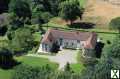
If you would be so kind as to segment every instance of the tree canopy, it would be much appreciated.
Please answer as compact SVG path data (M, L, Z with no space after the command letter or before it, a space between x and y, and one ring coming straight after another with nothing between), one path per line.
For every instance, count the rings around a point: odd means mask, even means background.
M31 11L30 6L28 2L28 0L11 0L9 6L9 10L10 12L14 12L17 16L27 18L25 17L29 17L30 19L31 15Z
M120 17L118 17L113 19L112 19L110 23L111 28L116 29L119 31L120 34Z
M18 52L23 52L27 51L33 47L32 43L33 45L33 37L31 31L27 28L21 28L16 30L12 39L10 43L10 45L11 49L15 52L13 53Z
M80 8L80 4L78 0L66 0L68 1L64 1L60 4L59 9L60 7L60 13L59 13L61 17L67 21L70 21L71 23L72 24L74 20L76 20L79 16L81 18L83 11L83 10L84 9Z

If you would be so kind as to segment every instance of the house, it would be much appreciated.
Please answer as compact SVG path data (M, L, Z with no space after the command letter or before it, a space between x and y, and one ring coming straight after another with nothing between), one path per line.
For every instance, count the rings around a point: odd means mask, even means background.
M49 29L45 34L42 39L39 50L38 49L38 53L40 51L42 51L46 53L51 52L56 45L59 46L60 49L68 48L71 49L82 49L84 53L83 52L84 56L87 55L89 56L90 55L94 55L94 54L93 52L96 45L97 39L97 34L93 32L88 32L72 31L66 31L55 29Z

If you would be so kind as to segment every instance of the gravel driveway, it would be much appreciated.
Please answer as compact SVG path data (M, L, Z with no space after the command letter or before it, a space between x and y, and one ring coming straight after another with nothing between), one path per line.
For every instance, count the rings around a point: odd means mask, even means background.
M59 51L59 53L54 56L46 55L33 54L29 54L26 56L33 56L37 57L48 58L51 62L55 62L59 64L59 68L57 69L64 69L64 67L68 61L71 65L71 63L77 63L77 57L76 59L77 55L77 51L75 50L63 49L65 50Z

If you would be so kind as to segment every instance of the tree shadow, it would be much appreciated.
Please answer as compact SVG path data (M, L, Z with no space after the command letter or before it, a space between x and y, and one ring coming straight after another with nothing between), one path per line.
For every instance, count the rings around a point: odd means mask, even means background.
M102 49L103 49L105 44L101 42L97 42L95 49L96 52L95 53L96 57L99 58L101 57Z
M51 50L52 53L58 53L59 50L60 52L60 46L58 44L54 43L53 42L53 46Z
M22 63L17 61L13 58L13 54L12 53L4 52L0 52L0 68L4 69L8 70L6 69L11 69L15 66L20 64Z
M4 36L6 33L8 29L7 30L7 26L2 26L4 27L0 27L0 36Z
M1 64L0 62L0 68L4 69L5 70L11 69L16 66L22 63L20 62L19 62L13 59L14 60L8 61L10 62L3 63Z
M70 25L67 25L71 28L76 28L81 29L79 28L86 29L90 29L94 28L95 24L94 23L86 22L81 22L77 23L74 23Z

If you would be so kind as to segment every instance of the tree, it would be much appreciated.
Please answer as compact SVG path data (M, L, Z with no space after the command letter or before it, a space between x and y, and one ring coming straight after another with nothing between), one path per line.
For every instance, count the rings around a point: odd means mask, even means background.
M60 9L60 16L67 21L70 21L71 25L75 19L76 20L78 17L81 17L83 12L82 8L80 8L80 5L78 0L73 0L75 1L69 0L62 2L59 7Z
M117 29L119 32L120 35L120 17L119 17L112 19L109 25L112 27L110 28Z
M117 36L112 45L109 49L108 51L108 55L112 57L112 58L116 58L120 59L120 38Z
M71 71L70 65L67 61L67 63L65 67L64 71Z
M13 79L51 79L52 75L50 78L51 73L54 73L54 70L50 70L49 68L45 66L41 67L33 67L26 65L21 64L21 66L20 64L17 68L16 66L15 72L13 76Z
M112 46L105 48L108 49L103 52L101 53L103 53L101 58L99 60L97 64L96 65L92 65L92 69L88 68L86 68L85 72L81 74L81 76L82 78L80 79L110 79L110 75L111 69L119 69L120 67L120 61L119 63L120 59L120 51L119 53L120 49L120 39L119 41L120 38L118 37L114 40L114 44L113 42Z
M10 45L11 49L15 52L13 53L18 53L16 52L21 53L22 53L26 52L31 49L32 49L33 45L32 46L33 42L33 39L31 31L27 28L20 28L16 30L14 35L11 41L10 40Z
M38 11L35 13L33 13L32 19L32 23L35 24L39 24L39 26L40 26L45 23L48 23L49 21L52 17L52 15L48 12L44 12Z
M92 79L110 79L110 72L113 67L113 62L111 58L107 58L105 59L98 62L100 63L96 64L95 68Z
M30 4L29 6L28 0L11 0L9 6L9 10L10 12L14 12L17 16L25 18L27 17L31 18L31 13Z
M53 16L58 16L59 11L59 7L58 9L60 3L63 1L66 1L64 0L33 0L34 5L33 6L33 10L36 10L44 12L48 12Z
M10 18L9 20L9 14L8 13L4 13L0 15L0 36L1 36L5 35L8 29L9 22Z
M0 0L0 14L8 11L8 5L10 1L11 0Z

